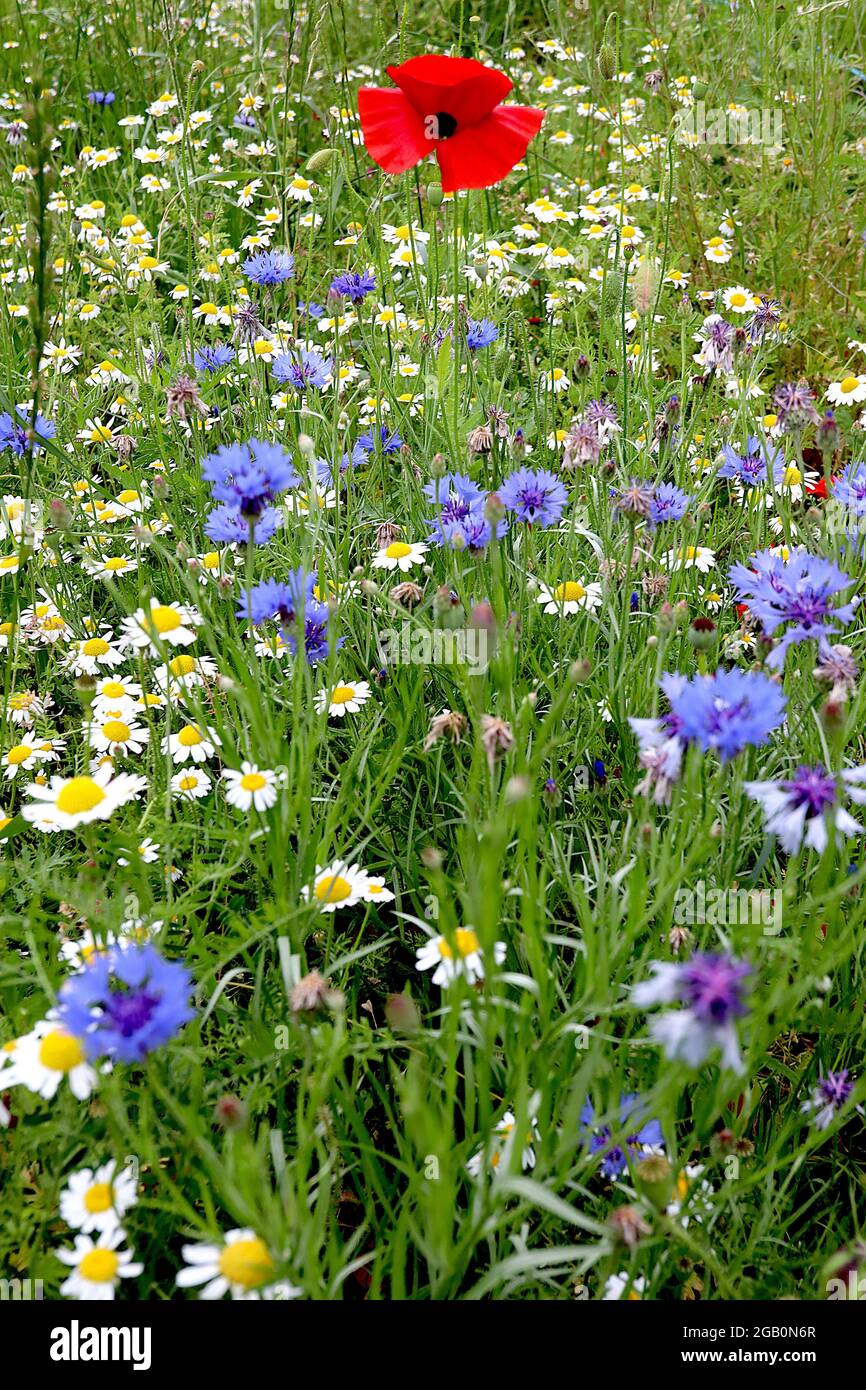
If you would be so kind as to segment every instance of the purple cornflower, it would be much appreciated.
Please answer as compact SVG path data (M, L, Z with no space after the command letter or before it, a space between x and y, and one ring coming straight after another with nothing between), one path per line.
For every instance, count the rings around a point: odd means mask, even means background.
M618 422L616 405L603 399L590 399L584 408L582 418L584 422L596 428L601 445L605 444L621 428Z
M818 424L819 416L814 404L815 397L807 381L801 380L796 383L781 383L775 389L772 402L773 411L777 415L779 428L785 433L802 431L806 424Z
M116 98L114 91L110 90L106 91L98 90L92 90L87 95L87 100L91 105L105 106L109 106L113 104Z
M31 427L32 414L25 406L17 405L16 410L17 420L8 412L0 413L0 450L9 448L18 458L31 451L34 456L41 451L37 440L48 441L56 435L56 425L37 412L34 424L35 438L32 443L28 440L28 432Z
M704 322L700 331L700 336L704 344L703 349L699 354L702 364L726 374L733 372L733 352L735 341L735 330L733 325L718 315L710 315Z
M202 475L205 481L210 482L214 499L236 509L247 519L259 516L278 494L299 485L300 479L292 466L291 455L280 446L252 438L248 442L221 446L214 452L205 457L202 463Z
M468 319L466 326L466 342L470 350L476 351L490 346L499 336L499 329L493 322L486 318L482 318L478 320Z
M729 580L736 588L739 601L746 602L754 615L762 623L765 635L771 638L784 623L789 625L767 660L768 667L782 668L788 646L811 639L818 639L822 651L827 647L827 638L851 622L857 602L856 597L847 603L834 606L833 598L854 581L831 561L801 549L791 552L788 561L768 550L759 552L750 559L750 568L738 563L729 570Z
M735 669L728 671L720 668L714 675L696 675L687 680L681 675L666 673L660 683L670 703L671 712L663 722L669 736L674 735L686 744L694 744L704 752L715 750L723 761L731 759L747 746L760 746L768 741L770 733L782 723L787 700L779 685L761 673Z
M291 279L294 274L294 258L291 254L277 250L263 250L247 258L243 263L243 271L252 282L262 287L273 287Z
M196 371L212 375L230 364L236 358L235 350L229 345L218 343L211 345L207 345L194 349L193 362Z
M848 1068L837 1072L830 1071L820 1074L811 1096L801 1107L801 1113L813 1115L813 1123L816 1130L821 1131L827 1129L849 1100L854 1088L854 1082L850 1078ZM856 1106L857 1111L862 1115L862 1107Z
M656 487L650 506L649 519L651 525L655 526L665 522L681 520L693 500L691 496L671 483L663 483Z
M59 1017L65 1029L81 1040L91 1061L102 1058L131 1063L140 1062L151 1052L174 1037L195 1014L188 1001L191 988L191 975L182 964L165 960L151 944L113 946L105 953L96 953L91 962L64 983L59 992Z
M425 485L423 492L428 499L439 507L437 515L428 519L428 524L434 527L427 540L444 547L463 548L467 545L467 531L485 525L484 506L487 494L476 486L468 476L450 473Z
M781 450L764 442L753 436L748 436L745 453L741 453L731 445L727 444L722 447L723 462L716 473L719 478L739 481L745 488L750 489L767 483L774 485L782 481L785 470L784 458Z
M346 298L354 305L361 304L365 297L376 290L376 282L375 275L370 271L362 273L352 272L341 273L335 276L330 285L329 291L332 296Z
M615 494L615 512L619 515L633 516L639 518L650 518L655 493L651 485L641 480L631 478L628 485Z
M313 599L309 599L305 607L303 629L303 651L308 665L314 666L328 657L331 647L329 632L329 626L332 614L328 606ZM297 644L293 634L288 632L285 636L292 651L296 652ZM342 646L346 639L340 637L335 644L336 650Z
M338 471L339 481L343 481L348 473L356 468L362 467L368 462L368 454L362 446L356 442L352 448L351 453L344 452L341 458ZM317 458L315 463L317 480L320 486L327 490L335 487L335 469L333 465L328 459Z
M654 1153L663 1148L664 1142L660 1123L655 1119L647 1117L640 1096L636 1093L623 1093L620 1098L619 1109L621 1139L613 1140L610 1126L596 1127L595 1112L591 1101L587 1100L582 1108L580 1122L585 1132L584 1143L588 1137L590 1153L602 1155L599 1171L608 1179L615 1180L627 1170L629 1159L634 1160L649 1151Z
M568 495L563 483L552 473L546 470L534 470L522 468L510 474L498 490L498 494L506 509L514 513L518 520L544 529L558 522L567 503Z
M638 1008L647 1008L657 1004L684 1003L684 1008L663 1013L650 1026L650 1036L662 1046L665 1054L671 1061L682 1061L693 1068L699 1066L717 1046L720 1050L722 1065L740 1074L745 1070L740 1052L735 1021L747 1011L743 996L746 980L752 972L749 964L724 953L697 953L687 961L680 963L652 962L653 978L632 987L631 1000Z
M292 385L299 393L311 388L322 389L330 385L334 359L325 357L316 350L301 349L297 361L287 354L281 354L274 358L271 369L277 381Z
M846 770L835 776L820 764L799 766L790 780L746 782L743 788L751 798L760 804L764 812L766 832L777 836L784 850L790 854L796 853L803 845L823 853L829 839L828 820L842 836L860 835L864 828L839 804L844 795L858 805L866 805L866 790L859 785L866 782L866 765Z
M375 449L377 442L380 444L383 454L387 455L396 452L402 447L403 441L396 431L389 433L386 427L382 426L375 435L371 430L359 436L357 444L369 454Z
M315 576L307 574L301 567L290 573L286 580L268 579L260 582L241 598L237 612L237 618L259 625L267 621L278 620L284 628L290 628L296 621L298 610L303 610L308 600L312 598L315 581Z
M782 315L782 307L780 301L765 295L761 295L759 306L754 312L746 324L746 330L750 343L755 344L761 343L766 333L780 323Z

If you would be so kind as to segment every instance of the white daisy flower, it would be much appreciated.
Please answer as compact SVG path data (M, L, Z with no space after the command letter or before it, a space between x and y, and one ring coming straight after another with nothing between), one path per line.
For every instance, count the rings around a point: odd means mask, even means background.
M841 380L830 385L827 392L827 398L833 405L841 405L859 403L866 400L866 375L848 375Z
M403 573L407 573L414 567L424 563L424 557L429 547L426 543L415 543L411 544L396 540L378 551L372 562L372 567L393 570L398 570Z
M330 689L321 689L315 697L315 710L320 714L327 708L329 715L339 718L344 717L347 713L356 714L370 697L371 692L369 683L365 681L348 683L339 683Z
M176 765L182 765L190 759L197 764L205 762L214 756L216 748L221 745L221 740L213 729L188 722L177 734L164 736L162 742L162 750L164 754L169 754Z
M97 1071L88 1063L82 1042L63 1028L56 1020L49 1017L37 1023L31 1032L17 1039L12 1059L3 1070L4 1087L20 1085L48 1100L52 1099L65 1077L72 1093L79 1100L88 1099L97 1082Z
M212 787L212 783L209 777L203 770L193 767L175 774L170 783L172 792L177 799L184 800L202 799L208 795Z
M85 1234L95 1231L109 1231L120 1225L123 1215L137 1201L137 1184L130 1172L125 1169L118 1173L116 1163L113 1158L96 1169L85 1168L69 1176L66 1188L60 1195L60 1215L67 1225Z
M59 829L71 830L94 821L107 819L121 806L137 798L148 785L144 776L120 774L115 777L109 765L89 775L64 778L55 775L48 786L33 782L25 790L34 800L21 808L21 814L26 820L43 828L42 822L46 820Z
M131 720L128 722L120 716L120 710L111 710L105 719L100 719L86 726L86 734L91 747L102 753L108 753L113 757L120 753L136 755L143 751L149 739L149 730L146 726L138 725Z
M670 550L660 558L660 562L665 568L676 570L696 568L702 573L707 573L715 566L715 555L713 551L705 547L686 546Z
M552 588L540 583L537 601L544 605L544 612L549 614L570 615L583 610L592 611L598 607L601 602L601 585L596 582L587 584L582 581L566 580Z
M471 927L456 928L451 943L442 935L431 938L416 950L416 967L420 972L436 966L432 978L433 983L447 988L458 976L464 976L470 985L485 978L485 967L484 956L478 936ZM505 959L506 949L505 943L496 942L493 949L493 961L498 965Z
M357 864L348 864L347 861L338 860L326 867L317 867L313 886L304 885L301 890L303 899L318 906L322 912L333 912L340 908L353 906L364 897L364 874Z
M227 769L223 771L222 778L226 786L226 799L231 806L246 812L253 810L260 813L269 809L276 803L279 778L275 771L268 769L260 769L255 765L247 761L243 761L240 770Z
M226 1233L221 1244L189 1244L181 1247L186 1266L177 1274L176 1285L180 1288L202 1287L200 1298L207 1300L219 1299L230 1293L233 1300L285 1299L297 1297L302 1291L284 1281L273 1283L276 1264L264 1241L249 1229L236 1229Z
M188 645L195 640L195 629L202 621L197 611L191 607L177 604L161 604L157 598L151 598L148 609L139 608L134 614L123 621L122 645L138 650L148 648L154 655L160 655L164 646Z
M114 1299L117 1281L122 1278L134 1278L141 1274L144 1267L142 1263L134 1262L131 1250L118 1248L127 1238L125 1232L118 1226L113 1229L99 1233L96 1239L84 1234L76 1235L73 1250L57 1250L57 1259L72 1267L72 1272L60 1287L60 1292L64 1297L90 1301L108 1301Z

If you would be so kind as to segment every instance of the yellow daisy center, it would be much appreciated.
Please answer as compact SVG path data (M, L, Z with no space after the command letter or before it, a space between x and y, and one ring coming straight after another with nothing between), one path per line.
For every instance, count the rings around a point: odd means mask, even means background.
M131 731L128 725L124 722L120 720L110 720L103 725L103 735L109 742L113 743L124 742L130 738Z
M49 1070L67 1073L84 1061L84 1052L77 1038L61 1030L51 1030L41 1041L39 1053L40 1063Z
M89 656L99 656L104 655L110 650L109 643L103 638L97 637L86 640L81 647L82 654Z
M108 698L114 699L123 697L125 694L124 686L119 682L113 681L108 681L102 688L101 694Z
M187 724L180 732L178 736L178 741L182 747L193 747L199 745L203 740L200 731L193 726Z
M128 563L125 557L109 557L105 562L105 569L112 572L116 572L125 569Z
M343 877L337 875L324 878L317 883L315 889L315 897L321 903L330 903L344 901L351 896L352 890L351 884Z
M405 557L411 553L411 546L403 542L397 541L393 541L387 548L385 553L388 558L395 559L400 559Z
M174 608L163 605L157 605L152 608L147 616L149 624L160 635L175 630L182 625L180 616Z
M579 601L585 597L587 592L583 585L576 581L566 581L558 585L554 591L554 596L558 601L565 602L575 602Z
M95 1183L88 1188L84 1197L84 1204L87 1211L91 1213L100 1213L109 1209L112 1204L112 1188L108 1182Z
M180 790L185 791L195 789L199 783L198 777L194 774L187 774L180 779L179 786Z
M353 687L343 685L335 687L331 695L331 704L343 705L347 703L355 697L355 691Z
M239 1285L246 1289L252 1289L258 1287L269 1279L274 1269L274 1263L263 1241L259 1238L239 1239L224 1248L219 1257L219 1270L231 1283Z
M258 772L244 774L240 780L240 786L244 791L255 792L260 790L267 785L267 779Z
M70 779L61 790L56 801L57 809L66 814L77 814L94 809L104 801L106 794L103 788L91 777L82 776Z
M798 468L791 464L786 470L784 476L784 484L791 487L799 485L802 480L802 476Z
M856 377L850 376L844 378L840 384L841 391L845 394L849 394L856 390L860 383Z
M176 677L189 675L195 670L195 659L188 654L180 654L169 662L169 669L172 675Z
M97 1248L87 1253L82 1259L79 1268L79 1273L83 1279L93 1283L106 1283L114 1280L116 1276L119 1262L116 1253L110 1250Z
M17 766L26 761L34 751L30 746L22 744L14 746L7 754L7 765Z
M479 951L480 944L476 933L470 928L459 928L455 933L455 943L458 955L462 958ZM439 943L440 954L447 959L453 959L454 952L449 943L443 939Z

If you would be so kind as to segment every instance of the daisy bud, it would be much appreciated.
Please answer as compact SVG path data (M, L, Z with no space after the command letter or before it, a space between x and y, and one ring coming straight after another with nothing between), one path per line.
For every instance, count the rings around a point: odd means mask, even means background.
M615 1209L608 1220L616 1239L628 1249L635 1249L642 1237L649 1234L651 1229L638 1208L626 1205Z
M667 1159L660 1155L652 1155L638 1162L635 1169L636 1186L658 1211L663 1211L670 1201L673 1179L673 1169Z
M492 492L487 497L484 504L484 518L490 526L495 527L505 519L506 515L506 508L497 492Z
M240 1129L246 1122L246 1105L237 1097L227 1093L217 1101L214 1118L217 1124L224 1129Z
M434 210L439 208L442 204L444 195L442 189L441 184L429 184L426 188L426 199L429 206Z
M337 150L332 147L323 147L312 155L306 162L306 171L311 174L314 175L326 169L329 164L337 157Z
M514 776L508 780L503 791L506 804L514 804L527 799L531 794L532 789L529 780L523 776Z
M393 1030L409 1033L417 1032L421 1025L421 1016L415 1003L407 994L391 995L385 1004L385 1017L388 1024Z

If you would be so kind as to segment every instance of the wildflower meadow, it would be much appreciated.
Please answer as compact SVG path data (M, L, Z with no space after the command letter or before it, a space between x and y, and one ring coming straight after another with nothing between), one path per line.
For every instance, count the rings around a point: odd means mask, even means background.
M475 1301L820 1303L866 1297L864 973L866 442L866 9L853 3L590 0L391 5L382 0L20 2L0 29L0 924L0 1298L134 1302Z

